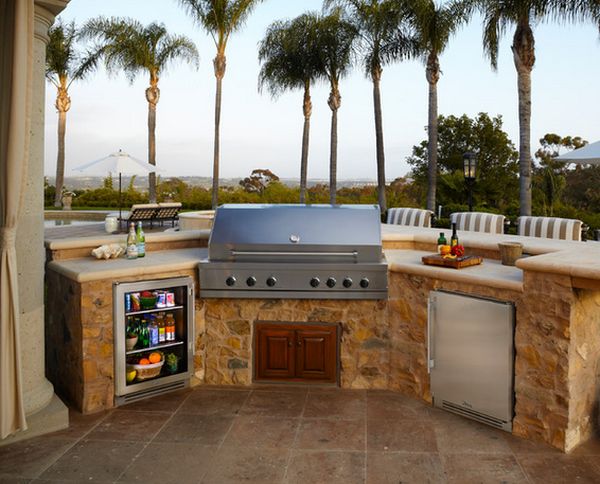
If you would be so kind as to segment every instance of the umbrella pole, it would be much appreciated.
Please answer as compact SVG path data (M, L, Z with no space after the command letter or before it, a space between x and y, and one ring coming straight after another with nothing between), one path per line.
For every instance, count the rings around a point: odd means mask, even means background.
M122 175L120 171L119 174L119 220L121 224L122 216L121 210L122 208Z

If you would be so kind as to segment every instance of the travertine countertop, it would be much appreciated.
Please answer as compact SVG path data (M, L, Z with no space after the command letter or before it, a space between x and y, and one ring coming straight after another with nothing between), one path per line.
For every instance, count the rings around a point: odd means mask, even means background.
M145 257L133 260L123 258L104 260L99 260L92 257L53 261L48 264L48 268L78 282L85 282L106 279L117 279L125 277L134 277L148 275L156 276L156 274L183 270L195 269L200 261L208 256L208 249L204 248L183 249L148 252Z
M504 266L498 261L486 259L480 265L457 269L436 266L424 265L421 260L422 256L430 255L431 252L408 250L389 249L384 251L388 262L389 271L419 275L435 279L474 284L502 289L507 289L521 292L523 288L523 272L516 267Z
M498 242L507 241L519 242L523 244L524 253L532 255L544 254L561 251L572 251L577 252L583 249L595 249L600 255L600 243L594 241L584 242L564 241L549 239L511 235L500 235L463 231L459 231L458 235L461 244L475 249L498 250ZM404 241L436 244L440 232L444 232L448 241L451 234L451 229L425 228L382 224L382 241Z
M108 235L101 237L85 237L69 238L53 240L46 240L45 243L46 248L52 250L59 250L90 247L96 247L106 244L125 244L127 234L119 234L115 235ZM201 239L208 239L211 231L207 229L196 230L165 232L159 232L149 233L145 235L146 243L154 243Z

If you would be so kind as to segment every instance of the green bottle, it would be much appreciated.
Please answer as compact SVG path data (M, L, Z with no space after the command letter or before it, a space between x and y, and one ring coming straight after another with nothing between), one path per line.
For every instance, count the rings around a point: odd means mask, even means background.
M440 235L437 241L437 246L438 254L441 254L441 248L443 245L447 245L447 241L443 232L440 232Z
M138 258L146 256L145 255L145 234L144 234L141 221L139 221L138 224L136 235L137 255Z

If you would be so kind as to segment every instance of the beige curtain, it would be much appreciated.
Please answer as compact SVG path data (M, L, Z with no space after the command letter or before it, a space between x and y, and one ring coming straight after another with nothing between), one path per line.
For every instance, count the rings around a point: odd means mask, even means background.
M23 185L25 180L29 148L32 87L34 10L33 0L0 0L0 439L27 427L24 411L20 361L18 287L15 241Z

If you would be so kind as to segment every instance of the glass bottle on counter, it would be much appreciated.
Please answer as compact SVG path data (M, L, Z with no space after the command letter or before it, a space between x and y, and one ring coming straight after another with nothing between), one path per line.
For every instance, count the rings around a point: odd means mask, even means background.
M141 220L140 222L139 220L136 234L137 256L141 258L145 256L145 235L143 229Z
M440 235L437 241L437 250L438 254L441 254L441 246L446 245L447 245L447 240L446 240L444 232L440 232Z
M135 229L135 224L131 222L129 232L127 237L126 254L127 259L137 259L138 255L137 240Z
M457 234L456 223L452 223L452 232L451 241L450 243L451 247L458 245L458 238Z

